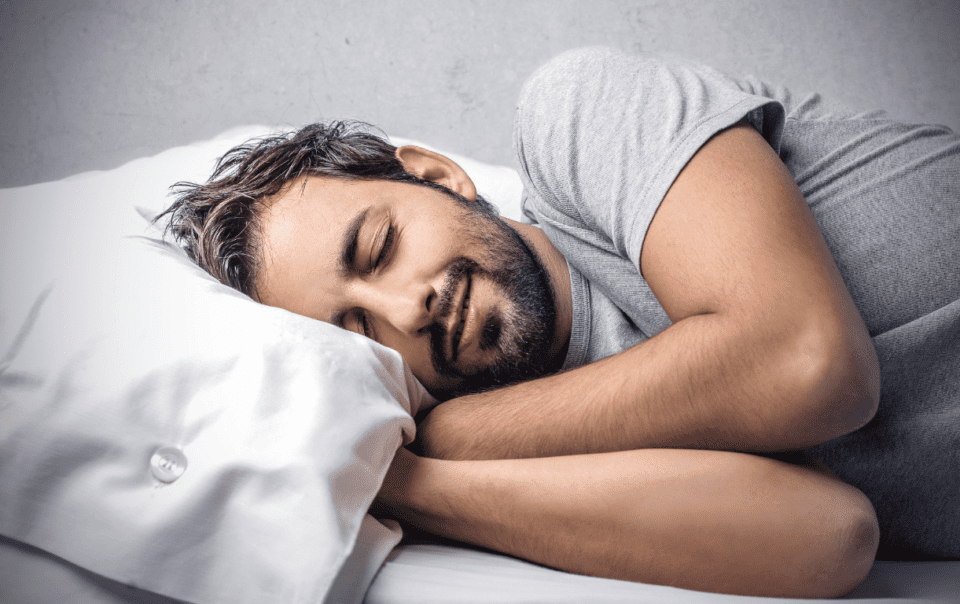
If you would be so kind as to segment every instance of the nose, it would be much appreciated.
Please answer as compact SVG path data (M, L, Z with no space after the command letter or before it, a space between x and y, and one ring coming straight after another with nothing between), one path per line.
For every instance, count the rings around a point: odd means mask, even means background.
M366 293L368 310L381 318L402 334L413 336L421 334L432 324L434 308L437 294L433 286L427 283L412 283L408 282L382 287L372 287Z

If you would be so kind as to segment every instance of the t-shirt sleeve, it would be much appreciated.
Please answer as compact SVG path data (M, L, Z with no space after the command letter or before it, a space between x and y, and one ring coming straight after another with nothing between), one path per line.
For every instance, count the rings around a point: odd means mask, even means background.
M589 48L566 52L539 69L525 85L517 109L514 144L525 189L524 212L528 219L539 224L575 266L604 254L618 255L638 267L643 241L652 218L673 181L692 156L714 134L745 119L777 150L784 119L784 108L775 100L743 91L737 82L711 69L674 58L645 54L628 54L605 48ZM577 266L589 274L591 267ZM593 249L589 255L580 252L587 248Z

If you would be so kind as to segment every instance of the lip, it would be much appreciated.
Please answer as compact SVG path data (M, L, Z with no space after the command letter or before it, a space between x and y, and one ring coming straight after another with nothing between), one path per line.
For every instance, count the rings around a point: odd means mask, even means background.
M470 304L462 321L461 326L457 351L458 356L476 340L479 329L479 323L477 319L480 307L476 300L476 296L471 296L472 291L472 287L467 291L467 296L470 297Z
M448 327L449 339L449 354L451 363L455 362L459 356L461 343L468 313L464 313L464 304L470 294L472 282L471 276L469 274L464 277L453 313L451 315L451 320Z

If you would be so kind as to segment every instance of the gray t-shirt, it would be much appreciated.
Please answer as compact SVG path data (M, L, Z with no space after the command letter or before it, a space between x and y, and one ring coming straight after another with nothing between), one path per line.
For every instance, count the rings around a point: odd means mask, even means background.
M884 537L881 552L889 557L929 554L960 558L960 245L960 137L945 128L895 123L877 113L859 115L826 105L816 94L795 102L786 89L771 87L753 78L733 79L711 69L671 57L623 54L607 49L584 49L565 53L537 71L524 87L516 115L515 146L524 185L523 217L540 226L565 256L570 267L574 320L566 367L574 367L614 354L652 337L670 325L668 317L640 273L639 263L644 237L661 200L684 165L713 134L744 119L765 137L794 177L813 212L878 351L883 381L879 414L866 428L813 449L837 474L866 492L877 508Z

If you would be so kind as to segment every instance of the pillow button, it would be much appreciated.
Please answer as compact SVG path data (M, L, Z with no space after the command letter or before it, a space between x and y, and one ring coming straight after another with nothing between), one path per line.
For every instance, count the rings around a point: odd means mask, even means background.
M181 450L175 447L165 446L157 449L153 454L150 461L151 472L155 478L164 483L171 483L175 481L184 473L187 466L187 459Z

